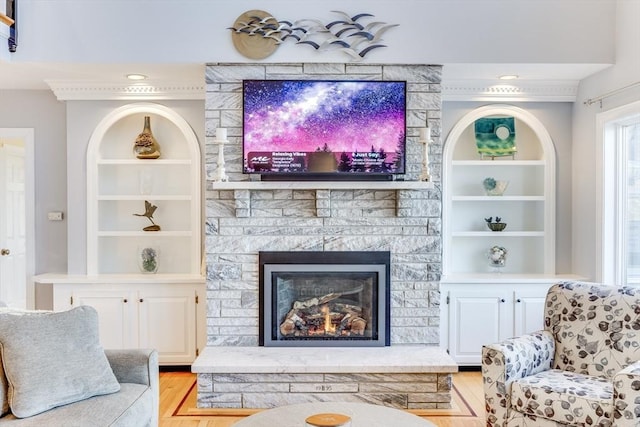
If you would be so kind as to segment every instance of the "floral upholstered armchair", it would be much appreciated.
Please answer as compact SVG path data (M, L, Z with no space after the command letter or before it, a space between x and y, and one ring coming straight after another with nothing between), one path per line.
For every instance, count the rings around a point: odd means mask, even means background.
M483 347L482 371L485 400L487 426L517 427L532 426L538 427L557 426L640 426L640 334L640 290L629 287L614 287L582 282L561 282L549 288L545 303L544 330Z

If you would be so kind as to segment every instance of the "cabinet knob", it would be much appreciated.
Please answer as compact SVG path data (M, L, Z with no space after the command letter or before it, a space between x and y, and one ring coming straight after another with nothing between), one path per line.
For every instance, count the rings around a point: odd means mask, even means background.
M127 301L129 300L125 298L123 301L125 303L129 302Z
M141 303L144 301L143 298L140 298L139 301Z
M5 256L10 255L10 250L5 248L4 248L0 250L0 254L1 256Z
M501 302L503 303L507 301L503 298L501 298L500 301Z
M519 297L516 301L517 303L521 303L522 302L520 298Z

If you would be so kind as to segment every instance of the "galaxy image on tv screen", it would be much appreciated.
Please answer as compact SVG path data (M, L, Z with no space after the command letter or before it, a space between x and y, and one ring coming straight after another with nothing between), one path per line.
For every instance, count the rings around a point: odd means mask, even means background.
M395 174L405 173L406 82L398 81L244 80L243 85L243 140L244 172L263 174L334 174L338 175Z

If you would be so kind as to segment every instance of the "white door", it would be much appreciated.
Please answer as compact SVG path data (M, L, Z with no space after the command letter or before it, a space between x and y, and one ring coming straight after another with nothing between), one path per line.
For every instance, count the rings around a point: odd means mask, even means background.
M177 364L192 363L196 356L196 292L191 288L181 289L177 284L174 289L168 288L159 288L140 292L139 304L140 324L140 347L157 349L159 353L159 361L164 364Z
M514 308L514 336L519 336L544 329L544 309L547 290L544 286L539 289L525 290L524 289L516 291L514 298L515 303Z
M507 292L500 290L487 290L483 291L451 291L449 305L449 353L457 363L464 364L479 365L481 362L482 346L501 341L511 335L509 309L513 303Z
M95 308L98 313L100 343L106 349L125 349L138 347L138 330L135 321L137 314L137 301L135 292L130 292L123 289L81 289L75 288L72 294L73 306L87 305ZM90 288L92 285L81 285Z
M5 140L0 138L0 282L0 300L12 307L25 308L27 303L26 270L26 223L25 200L25 150L24 143L19 139Z

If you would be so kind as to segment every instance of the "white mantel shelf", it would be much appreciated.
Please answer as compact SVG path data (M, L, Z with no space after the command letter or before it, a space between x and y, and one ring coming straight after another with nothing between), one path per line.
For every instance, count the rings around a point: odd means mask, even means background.
M417 181L236 181L232 182L212 182L212 189L217 190L281 190L285 189L298 190L404 190L425 190L434 188L433 182Z

